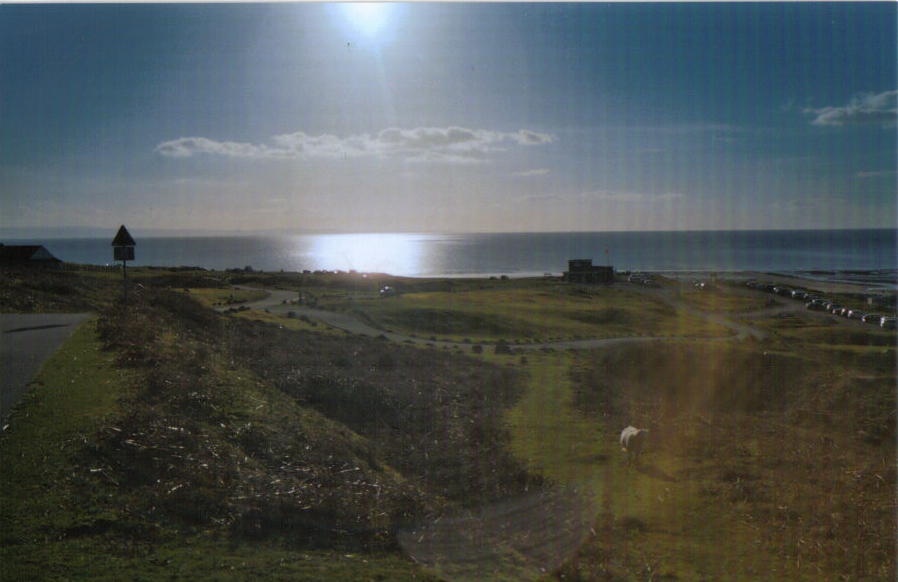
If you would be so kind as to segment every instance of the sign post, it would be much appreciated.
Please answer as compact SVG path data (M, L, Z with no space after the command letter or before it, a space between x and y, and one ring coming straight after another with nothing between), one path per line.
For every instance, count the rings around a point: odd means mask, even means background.
M134 260L135 255L134 250L136 243L124 225L121 226L111 244L114 248L114 260L121 260L123 267L123 294L125 303L127 303L127 260Z

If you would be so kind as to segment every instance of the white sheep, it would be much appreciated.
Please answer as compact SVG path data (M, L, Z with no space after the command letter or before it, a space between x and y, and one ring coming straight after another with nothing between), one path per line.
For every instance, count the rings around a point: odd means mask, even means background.
M620 438L620 443L623 451L627 453L627 460L628 464L638 462L638 458L643 448L648 435L649 429L639 429L633 426L627 426L622 432Z

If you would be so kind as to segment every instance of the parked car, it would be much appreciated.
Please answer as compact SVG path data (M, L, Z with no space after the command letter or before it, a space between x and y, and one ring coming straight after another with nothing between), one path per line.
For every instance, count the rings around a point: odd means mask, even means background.
M829 312L835 315L841 315L841 312L843 308L843 306L837 304L831 303L828 308Z
M867 313L863 311L855 309L850 309L845 315L848 319L862 320Z
M892 330L896 329L896 317L885 316L881 318L880 325L881 329L888 329Z
M862 322L867 323L879 325L883 317L881 314L873 314L869 313L864 315L861 319Z
M777 286L773 288L773 292L779 295L784 296L791 296L792 292L792 288Z
M826 306L826 301L821 299L814 299L807 302L805 307L810 310L819 311L827 311Z
M793 290L791 294L791 295L793 299L802 300L806 300L809 296L807 292L799 290Z

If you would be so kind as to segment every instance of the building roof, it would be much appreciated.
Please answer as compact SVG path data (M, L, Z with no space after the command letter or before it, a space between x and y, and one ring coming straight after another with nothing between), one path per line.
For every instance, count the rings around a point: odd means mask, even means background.
M5 245L0 242L0 261L8 263L15 262L30 262L34 261L51 262L62 262L54 256L47 249L41 245Z

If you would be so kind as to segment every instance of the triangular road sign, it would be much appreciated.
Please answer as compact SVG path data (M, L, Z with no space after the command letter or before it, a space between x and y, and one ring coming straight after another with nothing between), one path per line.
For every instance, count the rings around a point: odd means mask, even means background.
M135 246L136 243L124 225L121 226L112 242L112 246Z

